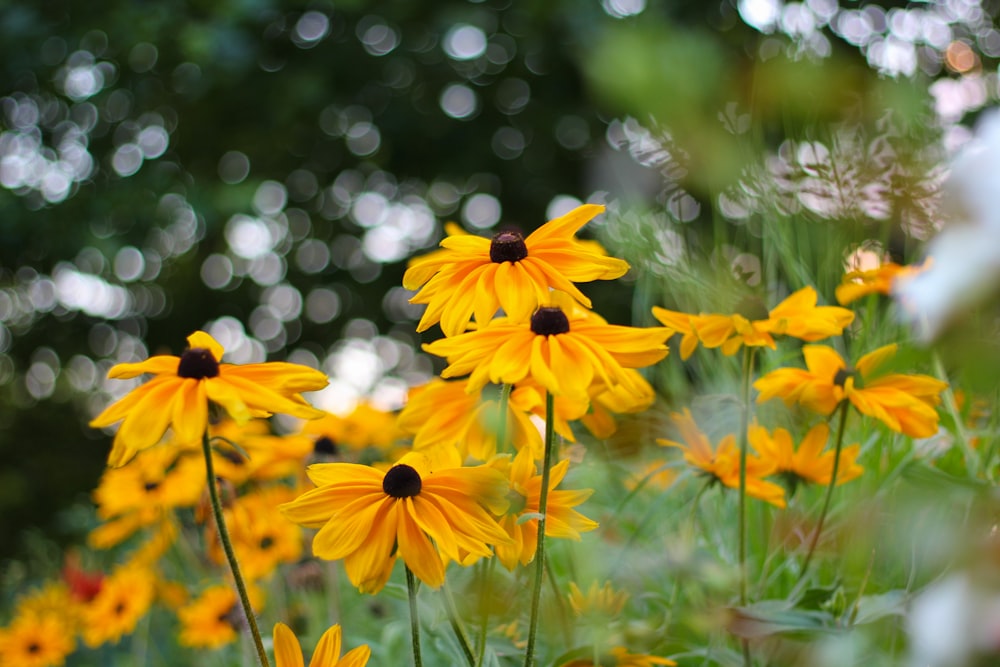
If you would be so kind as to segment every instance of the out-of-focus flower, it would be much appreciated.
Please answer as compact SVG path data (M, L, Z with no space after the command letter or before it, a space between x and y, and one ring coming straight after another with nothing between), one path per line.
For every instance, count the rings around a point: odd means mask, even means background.
M818 296L815 289L807 286L793 293L768 312L764 303L755 298L746 299L739 304L733 314L709 314L689 315L653 306L652 313L662 324L685 334L681 344L682 358L687 359L695 349L693 334L708 348L721 347L724 355L734 355L743 345L775 348L774 335L789 336L812 342L840 334L854 319L854 313L847 309L835 306L817 306Z
M603 655L595 662L593 657L584 657L571 660L560 665L560 667L651 667L677 665L675 661L665 658L653 656L646 654L632 654L624 647L619 646L611 649L607 654Z
M132 633L140 619L148 613L154 598L156 577L149 569L137 567L119 567L103 580L101 590L84 609L82 619L82 637L87 646L94 648L106 643L116 643L124 636Z
M313 555L328 560L343 560L348 578L363 592L376 593L385 585L397 557L401 557L416 576L433 588L443 584L445 557L460 563L470 554L490 557L492 545L511 541L489 513L500 515L506 512L508 483L501 473L487 466L461 467L455 452L452 467L432 469L430 459L425 454L413 452L405 456L387 471L357 464L343 463L314 464L307 469L308 476L318 487L281 506L281 511L291 520L304 526L320 529L313 539Z
M510 491L507 496L510 501L510 507L500 520L500 525L512 539L511 543L495 545L496 556L507 570L513 570L519 564L526 565L533 560L537 549L538 535L538 523L542 476L536 472L535 461L529 449L524 448L512 459L499 459L491 464L500 469L505 468L510 481ZM594 530L599 524L573 509L592 495L592 489L572 490L556 490L568 471L569 460L562 460L551 468L547 501L545 536L551 538L581 540L580 533Z
M335 624L322 635L312 655L309 667L365 667L372 652L367 645L356 647L341 657L341 627ZM284 623L276 623L273 633L274 650L276 667L304 667L304 662L302 651L298 640L293 631Z
M319 417L323 413L308 405L299 393L321 389L329 383L326 374L308 367L282 362L240 365L221 364L225 348L207 333L198 330L187 338L189 348L180 356L158 355L139 363L118 364L109 369L108 378L131 379L148 373L155 376L107 408L90 422L90 427L101 428L123 421L114 438L107 464L113 467L123 466L139 452L158 443L168 428L173 428L173 438L180 443L194 443L202 438L208 425L209 401L219 405L236 421L244 423L255 417L266 417L278 412L308 419Z
M612 586L610 581L605 581L602 587L598 587L597 581L593 581L585 594L574 582L570 582L570 591L568 598L571 607L577 616L595 616L605 619L618 617L622 612L629 596L627 592L623 590L616 591Z
M758 403L780 396L786 404L799 403L823 415L829 415L846 399L861 413L878 419L894 430L913 437L928 437L937 432L939 416L935 407L940 401L940 394L948 384L927 375L880 374L885 363L895 355L898 346L891 343L861 357L854 368L850 368L833 348L820 345L810 345L802 347L807 369L781 368L771 372L755 381L753 387L759 391Z
M473 314L479 326L485 326L501 307L511 322L525 322L539 306L547 302L550 288L565 292L589 309L591 302L573 283L618 278L628 270L628 264L622 260L609 257L597 243L577 240L574 235L584 224L605 210L603 206L587 204L544 224L526 238L516 231L501 231L489 239L463 233L454 228L441 244L443 249L412 260L402 280L405 289L420 290L410 302L428 305L417 327L419 333L439 321L445 336L454 336L465 331Z
M302 552L302 529L284 517L277 509L280 504L294 499L295 491L287 486L273 486L258 490L238 498L224 510L225 518L234 548L244 576L251 581L269 576L279 564L298 562ZM219 564L225 563L225 556L218 540L218 532L214 523L207 528L208 553Z
M74 628L60 616L55 614L20 614L15 617L8 626L0 628L0 663L6 667L60 667L65 664L65 658L75 650Z
M659 445L675 447L683 451L685 461L702 473L730 488L739 489L740 466L739 462L740 454L734 434L727 435L713 448L708 438L698 427L689 409L685 408L682 413L672 413L671 420L681 435L681 442L664 439L656 439ZM775 467L775 462L764 460L757 456L748 454L746 468L746 494L783 508L786 506L784 488L763 478L772 473Z
M241 629L248 623L236 592L231 586L219 585L207 588L199 597L180 608L177 612L181 625L179 636L179 644L194 648L219 648L237 640ZM252 607L258 608L262 596L258 588L250 587L248 591Z
M1000 659L1000 596L994 586L967 572L959 572L933 583L915 597L906 618L906 628L910 638L910 660L907 664L913 667L960 667L997 664Z
M902 308L903 317L912 324L918 336L926 342L934 340L957 317L1000 289L1000 209L997 205L997 193L1000 189L1000 111L994 110L982 115L974 138L957 157L945 186L945 200L954 210L955 223L942 230L927 246L927 253L934 263L926 270L896 281L892 292Z
M841 283L835 290L836 300L842 305L846 305L864 296L875 293L889 295L897 281L906 280L925 270L933 263L928 259L918 265L902 265L892 262L886 262L873 269L854 270L846 272Z
M790 495L801 481L827 485L831 482L834 459L834 451L823 451L829 436L829 427L824 423L817 424L808 431L797 449L794 445L791 434L786 429L778 428L771 433L765 428L755 423L750 426L748 434L749 442L764 460L772 460L775 465L774 473L787 481ZM864 468L855 462L861 448L857 443L842 448L839 459L837 486L862 476Z
M467 392L467 380L447 382L439 379L435 379L426 385L414 388L406 405L399 415L399 428L413 434L413 449L419 452L440 446L456 447L463 458L470 456L481 461L489 461L497 452L497 439L500 423L499 387L487 387L480 394ZM539 458L542 451L541 436L532 422L528 411L532 406L523 406L522 393L512 392L508 400L506 430L507 441L519 449L526 446Z
M370 447L385 453L389 451L394 443L404 436L397 424L397 414L381 409L366 401L359 401L350 413L343 415L328 413L318 419L311 420L303 424L301 433L313 439L314 445L314 453L319 456L343 456L346 450L356 452Z

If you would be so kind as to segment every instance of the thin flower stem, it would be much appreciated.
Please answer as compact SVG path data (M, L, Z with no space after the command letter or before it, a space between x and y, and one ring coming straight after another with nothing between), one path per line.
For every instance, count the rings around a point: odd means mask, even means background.
M739 486L738 509L738 549L740 606L746 606L748 599L747 536L746 508L747 504L746 484L747 478L748 435L751 407L752 374L755 352L755 347L744 346L741 423L739 438ZM749 667L751 663L748 640L744 639L742 643L744 666Z
M207 430L202 439L210 499L220 539L232 573L236 587L253 639L261 667L270 667L262 639L251 604L225 521L217 487L209 438Z
M471 648L467 634L460 620L454 598L446 581L445 581L442 587L442 591L449 622L465 657L470 667L474 667L476 659Z
M417 587L414 575L408 566L405 566L411 625L411 640L415 667L422 667L419 630L419 620L416 595L417 595Z
M498 453L505 453L507 450L507 435L509 397L512 389L512 384L505 382L502 386L500 396L498 403L499 418L497 424L497 434L496 449Z
M971 477L977 478L980 472L979 455L972 446L966 432L961 414L958 408L956 399L950 383L948 383L942 394L944 406L953 420L955 431L966 462L966 467ZM935 350L932 356L932 361L936 377L943 382L948 382L945 370L939 355Z
M525 667L532 667L533 663L542 585L542 581L545 571L545 536L547 504L554 434L554 398L550 392L546 392L546 408L544 450L541 485L538 510L539 514L537 533L537 545L535 557L536 567L532 596L531 611L527 644L524 663Z
M804 581L821 534L830 505L834 487L836 486L839 469L839 464L842 447L849 402L845 400L841 402L839 420L830 482L827 488L820 516L816 528L810 541L806 557L799 575L798 583Z
M477 640L477 655L475 667L481 667L483 664L487 642L490 602L492 598L492 583L494 566L497 559L494 557L486 560L481 600L481 607L482 617L480 622L479 633Z

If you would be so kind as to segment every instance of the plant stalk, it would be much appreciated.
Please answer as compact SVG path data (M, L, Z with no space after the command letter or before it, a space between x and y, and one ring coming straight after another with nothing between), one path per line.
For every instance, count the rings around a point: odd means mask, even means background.
M420 645L419 626L419 620L416 595L417 591L415 577L409 567L405 567L411 626L411 641L415 667L422 667L422 661Z
M545 571L545 541L546 517L550 472L552 465L552 453L554 437L554 398L550 392L546 392L546 408L544 450L541 485L538 512L540 516L538 520L535 576L532 594L531 611L524 666L529 667L533 665L542 583Z

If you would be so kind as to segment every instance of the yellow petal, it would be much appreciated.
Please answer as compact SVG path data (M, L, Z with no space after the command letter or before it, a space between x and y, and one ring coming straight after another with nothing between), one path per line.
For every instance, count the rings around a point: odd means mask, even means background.
M276 667L303 667L304 663L300 645L294 633L286 624L278 622L275 626L273 632L274 651Z
M221 360L224 354L224 347L219 343L208 333L199 330L187 337L188 346L192 349L208 349L217 362Z

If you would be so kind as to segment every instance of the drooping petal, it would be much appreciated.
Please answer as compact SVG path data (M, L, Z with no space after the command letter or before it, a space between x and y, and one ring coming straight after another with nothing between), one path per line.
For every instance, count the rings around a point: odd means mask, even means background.
M273 634L274 652L276 667L303 667L304 663L301 648L297 638L294 633L286 624L278 622L274 627Z

